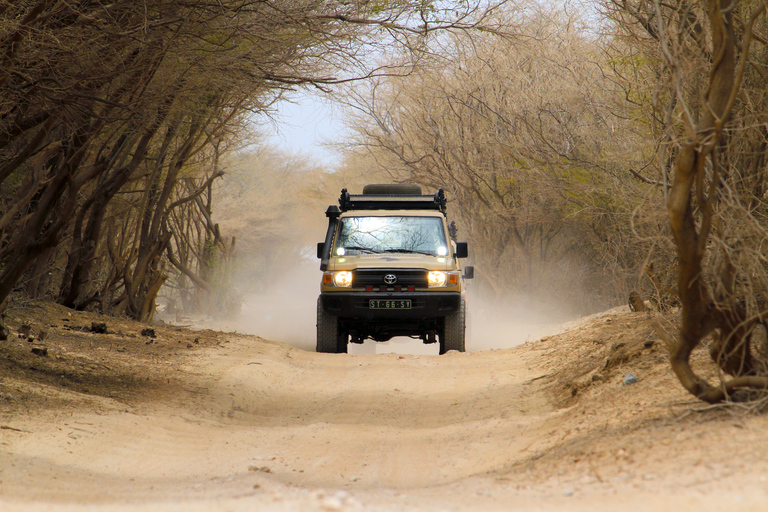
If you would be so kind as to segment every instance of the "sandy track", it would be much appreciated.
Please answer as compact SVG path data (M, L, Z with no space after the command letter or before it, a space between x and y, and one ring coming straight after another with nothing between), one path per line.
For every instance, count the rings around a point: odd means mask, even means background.
M134 496L154 496L152 487L168 489L182 482L201 482L211 478L241 476L258 468L283 482L307 486L411 488L439 484L499 467L524 453L542 431L542 424L550 409L536 390L524 362L509 353L452 354L446 357L386 355L337 356L309 353L276 344L254 343L252 338L233 337L227 348L199 355L185 369L198 375L197 387L180 398L123 410L105 399L106 414L75 413L71 416L17 423L15 428L32 432L12 435L6 451L24 456L25 463L104 478L97 488L80 487L77 494L100 501L104 486L114 485L113 494L127 481L147 481L129 492ZM39 491L56 493L72 484L65 479L47 484ZM6 495L13 494L13 479L5 475Z
M730 510L764 510L768 502L768 478L761 480L768 466L759 464L760 454L768 454L763 417L743 420L758 458L743 478L722 464L708 468L689 462L665 461L657 446L670 446L684 431L628 428L630 421L609 428L611 418L631 411L630 402L618 404L614 413L607 405L616 399L608 392L581 411L576 404L565 408L551 388L552 366L557 366L556 345L535 344L508 350L434 356L316 354L249 337L226 334L227 344L198 351L176 370L182 377L179 392L128 405L108 398L99 399L95 407L47 411L16 418L0 434L0 509L5 510L125 510L688 510L719 510L727 504ZM625 471L624 446L634 457L629 463L656 475ZM695 480L678 473L686 465L699 467ZM596 419L583 415L595 409Z

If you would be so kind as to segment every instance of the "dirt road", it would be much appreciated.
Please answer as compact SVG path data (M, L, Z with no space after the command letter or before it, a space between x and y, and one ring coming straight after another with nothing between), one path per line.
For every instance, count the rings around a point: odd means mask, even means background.
M762 416L718 410L698 412L668 374L661 350L650 341L649 320L617 311L550 338L511 349L439 356L317 354L247 336L159 329L155 340L114 335L102 356L91 354L92 375L105 375L86 390L31 379L25 389L24 374L7 374L1 384L5 407L0 422L0 510L163 510L678 510L768 510L768 421ZM83 359L76 349L98 334L57 332L49 338L49 363ZM135 373L128 385L104 385L109 375L122 373L120 360ZM632 386L619 385L628 370L642 379ZM130 344L142 345L140 354L131 352ZM48 367L31 359L38 372ZM45 399L25 399L35 392ZM201 348L186 342L194 336Z

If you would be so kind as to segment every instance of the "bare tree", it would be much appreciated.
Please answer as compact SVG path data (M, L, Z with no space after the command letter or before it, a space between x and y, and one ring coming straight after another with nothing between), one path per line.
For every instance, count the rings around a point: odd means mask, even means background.
M768 60L768 27L765 2L709 2L614 2L609 6L621 35L658 61L659 85L655 92L659 148L659 182L666 200L667 213L677 255L677 290L683 310L678 335L669 338L672 368L687 391L709 403L750 398L749 390L768 389L768 351L765 343L766 295L768 291L768 268L763 245L767 234L765 220L766 157L768 148L765 83ZM720 383L707 382L693 371L690 364L691 352L711 335L710 355L721 371Z

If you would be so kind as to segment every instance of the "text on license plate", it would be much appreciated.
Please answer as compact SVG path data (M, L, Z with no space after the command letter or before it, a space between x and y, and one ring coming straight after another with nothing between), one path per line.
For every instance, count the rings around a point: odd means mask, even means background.
M412 305L411 299L394 300L374 299L369 299L369 309L411 309Z

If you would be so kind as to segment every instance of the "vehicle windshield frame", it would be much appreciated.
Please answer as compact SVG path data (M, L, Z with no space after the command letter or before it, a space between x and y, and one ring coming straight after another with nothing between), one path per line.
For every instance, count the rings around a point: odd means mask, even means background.
M435 216L394 214L396 215L360 215L341 217L333 250L333 256L355 256L365 254L422 254L431 256L446 257L449 253L449 246L442 217Z

